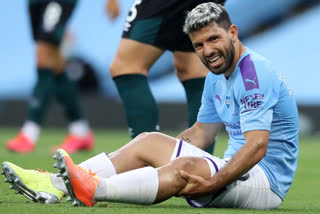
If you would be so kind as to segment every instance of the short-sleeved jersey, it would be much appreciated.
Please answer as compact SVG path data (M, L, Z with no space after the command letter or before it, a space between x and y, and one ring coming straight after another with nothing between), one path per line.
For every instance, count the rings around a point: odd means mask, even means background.
M229 136L228 147L224 155L225 158L231 158L242 146L245 142L243 133L254 130L269 130L269 141L266 156L258 163L264 170L269 180L270 184L272 190L283 199L291 186L297 166L298 146L298 113L295 98L288 87L284 78L280 73L276 72L268 60L247 48L247 50L240 58L233 72L227 80L223 74L217 75L210 72L206 78L202 100L201 108L198 114L198 121L201 123L207 123L220 122L224 123Z

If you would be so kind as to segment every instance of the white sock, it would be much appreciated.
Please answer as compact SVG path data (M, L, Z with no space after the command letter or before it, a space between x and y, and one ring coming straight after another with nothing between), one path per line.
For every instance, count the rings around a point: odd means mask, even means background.
M84 137L85 136L90 132L90 128L87 121L85 120L79 120L70 123L68 129L69 127L69 133L76 136L80 137Z
M100 183L95 194L95 201L106 201L128 203L149 205L153 204L156 198L158 191L159 186L159 182L158 173L156 169L152 167L145 167L115 175L105 179L101 179Z
M107 178L111 176L116 174L116 171L113 164L109 158L108 157L106 153L101 153L79 164L79 166L80 166L88 171L89 171L89 169L98 176L102 178Z
M26 121L23 125L21 132L25 135L30 139L31 139L32 143L36 144L37 141L39 137L40 130L40 126L36 123L32 121Z
M52 184L54 185L54 187L61 191L63 191L65 195L68 195L68 192L64 182L62 178L60 177L55 176L58 174L51 174L50 176Z
M102 178L107 178L111 176L116 174L116 171L111 161L108 157L106 153L101 153L79 164L79 166L80 166L88 171L89 171L89 169L98 176ZM62 178L56 176L56 174L52 174L51 177L52 184L58 189L64 192L65 196L66 194L67 196L68 192Z

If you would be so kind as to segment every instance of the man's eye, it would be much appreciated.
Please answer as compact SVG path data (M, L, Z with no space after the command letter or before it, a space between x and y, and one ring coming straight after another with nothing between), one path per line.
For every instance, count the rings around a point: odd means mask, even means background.
M213 41L217 40L218 37L214 36L212 37L210 37L209 41Z
M197 49L199 49L203 46L200 44L194 44L194 48Z

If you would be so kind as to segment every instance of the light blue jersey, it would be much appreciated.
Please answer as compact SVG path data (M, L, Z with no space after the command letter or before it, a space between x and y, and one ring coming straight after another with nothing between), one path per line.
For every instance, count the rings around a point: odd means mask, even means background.
M283 199L291 186L297 166L298 148L298 113L295 99L282 76L274 70L269 61L247 48L247 51L242 55L229 79L226 79L223 74L217 75L210 73L207 75L202 99L202 104L198 116L198 121L202 123L223 122L229 135L228 147L224 155L225 158L231 158L245 142L243 133L254 130L266 130L270 131L269 142L266 156L258 163L264 170L269 180L272 190Z

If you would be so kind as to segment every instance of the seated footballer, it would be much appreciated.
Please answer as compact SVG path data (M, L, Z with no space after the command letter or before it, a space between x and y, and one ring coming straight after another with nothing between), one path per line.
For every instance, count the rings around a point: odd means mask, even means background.
M84 205L91 206L100 201L106 201L150 205L162 202L174 196L185 197L190 206L197 207L260 209L275 209L279 208L292 184L297 167L298 149L298 114L295 98L280 73L276 72L268 60L243 45L238 38L238 29L231 22L228 14L223 6L210 2L199 5L187 14L183 30L190 38L198 57L210 71L206 78L201 105L196 123L175 138L158 132L142 133L121 148L111 153L101 153L77 165L72 160L70 156L62 149L56 151L54 167L58 168L58 173L41 173L34 170L26 170L6 161L2 164L3 172L7 182L11 183L11 187L35 202L52 203L59 202L64 195L69 195L73 205ZM228 146L223 158L216 157L200 149L205 148L214 140L222 123L224 124L229 135Z

